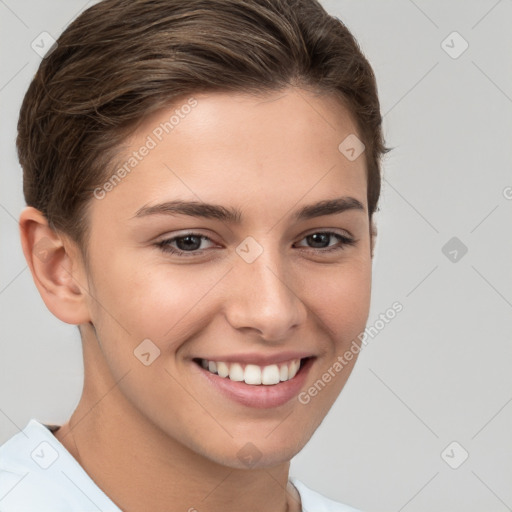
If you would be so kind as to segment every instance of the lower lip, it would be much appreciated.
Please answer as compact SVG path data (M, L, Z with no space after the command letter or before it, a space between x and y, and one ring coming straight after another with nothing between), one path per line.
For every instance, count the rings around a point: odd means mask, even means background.
M205 376L213 386L227 397L243 405L255 408L269 408L281 406L297 396L303 386L315 358L308 358L302 363L300 368L296 375L290 380L281 382L274 385L249 385L242 381L233 381L227 377L224 378L212 373L198 365L201 371L200 374Z

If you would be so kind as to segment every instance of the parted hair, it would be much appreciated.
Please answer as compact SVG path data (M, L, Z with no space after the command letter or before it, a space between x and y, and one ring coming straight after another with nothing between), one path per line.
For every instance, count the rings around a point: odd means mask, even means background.
M365 147L368 211L370 219L377 208L381 187L381 156L389 150L384 144L380 107L374 73L356 40L341 20L328 14L317 0L104 0L85 10L60 35L54 48L43 58L23 100L18 121L17 150L23 173L23 190L26 203L42 211L51 228L69 236L87 254L88 208L94 199L93 190L112 176L121 145L149 114L173 105L182 98L195 93L229 91L260 95L295 86L317 93L335 95L351 114Z

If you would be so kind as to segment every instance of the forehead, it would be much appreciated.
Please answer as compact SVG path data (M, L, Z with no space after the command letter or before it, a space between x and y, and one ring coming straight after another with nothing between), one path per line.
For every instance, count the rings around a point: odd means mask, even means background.
M106 198L110 206L124 209L123 218L155 200L176 198L217 203L229 199L233 205L242 205L257 198L262 208L271 201L278 206L288 201L296 203L307 194L308 203L331 196L348 195L355 196L366 205L366 170L364 154L352 161L341 152L340 144L349 137L357 135L356 126L348 111L335 96L328 95L316 96L303 90L291 89L258 96L228 92L196 94L182 97L171 106L149 115L126 142L119 154L119 166L124 165L123 179L109 190ZM107 201L102 201L102 207L106 207Z
M197 149L189 157L195 156L196 152L206 150L213 152L229 148L233 154L244 151L249 159L251 149L261 154L265 148L268 153L277 147L284 153L297 146L303 150L322 146L330 152L337 151L340 142L351 134L357 134L356 124L348 110L335 95L324 93L318 96L298 87L256 95L237 92L213 92L183 96L167 107L146 117L137 130L126 142L128 151L132 150L146 137L152 138L157 146L178 146ZM309 142L304 146L303 141Z

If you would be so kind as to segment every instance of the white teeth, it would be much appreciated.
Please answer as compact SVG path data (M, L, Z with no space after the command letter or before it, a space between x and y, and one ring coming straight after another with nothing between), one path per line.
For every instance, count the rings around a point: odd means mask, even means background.
M288 378L290 379L294 377L296 374L299 368L300 364L300 360L295 360L290 363L289 370Z
M229 368L227 364L223 362L218 362L217 365L217 372L219 376L223 377L227 377L229 374Z
M228 363L220 361L210 361L202 358L200 362L202 367L224 378L228 378L233 381L243 381L247 384L252 385L274 385L292 379L297 373L300 367L300 359L293 360L288 363L277 364L273 364L261 367L253 364L248 364L244 367L239 363Z
M261 370L259 366L248 364L245 369L244 374L244 379L245 383L253 385L257 385L261 384Z
M230 380L237 381L243 381L244 379L244 371L242 367L239 363L233 363L230 365L229 376Z
M262 373L261 374L261 380L262 384L267 385L271 385L276 384L280 382L280 374L279 367L276 365L264 366Z
M282 365L280 368L280 381L284 381L288 380L288 365Z

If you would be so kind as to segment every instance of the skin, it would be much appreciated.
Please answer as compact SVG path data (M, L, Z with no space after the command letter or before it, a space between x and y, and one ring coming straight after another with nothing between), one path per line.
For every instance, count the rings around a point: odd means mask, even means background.
M343 139L358 130L346 109L331 96L315 96L305 90L292 88L260 97L229 93L196 94L198 104L102 201L91 197L89 255L89 268L84 265L77 248L67 236L52 231L41 213L29 206L20 215L20 231L24 253L36 285L48 309L61 320L81 327L85 373L83 394L70 419L54 434L106 494L124 511L243 510L274 512L300 510L300 497L288 480L290 459L304 447L340 393L355 364L356 356L306 406L295 398L280 407L256 409L233 402L198 378L199 369L190 358L229 353L275 354L286 350L305 350L317 356L302 390L307 390L343 354L366 325L370 308L372 252L375 235L367 214L365 157L350 161L337 149ZM240 226L213 219L163 215L132 219L139 207L179 198L236 207L244 213ZM303 205L342 196L353 196L364 205L365 211L352 210L298 222L291 215ZM188 228L210 238L201 242L202 255L181 257L163 252L154 243L181 234ZM176 106L150 115L126 143L126 155L139 148L157 125L169 118ZM323 245L308 241L307 236L328 229L354 237L356 244L331 253L322 253L326 247L340 244L332 235ZM250 265L234 251L250 235L263 247L263 253ZM134 354L134 349L147 337L160 348L161 354L147 367ZM249 441L256 447L261 457L250 469L236 454ZM45 237L53 243L46 258L38 258L34 249Z

